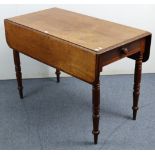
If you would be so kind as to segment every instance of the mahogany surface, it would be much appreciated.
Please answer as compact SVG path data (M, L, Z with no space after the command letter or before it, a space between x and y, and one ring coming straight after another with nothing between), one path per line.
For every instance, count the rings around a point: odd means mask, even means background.
M140 90L141 73L142 69L142 62L149 60L151 40L151 33L146 31L131 27L100 19L65 10L57 8L53 8L45 10L37 12L6 19L4 21L5 26L6 40L10 48L13 49L16 72L19 92L21 98L23 97L22 90L22 77L21 73L19 52L24 54L48 65L56 68L57 83L60 81L60 70L67 73L92 85L93 118L93 125L94 143L97 144L99 132L99 125L100 93L100 86L99 77L103 67L111 63L126 57L133 59L136 61L135 67L133 101L133 119L136 119L137 109L138 111L138 101Z

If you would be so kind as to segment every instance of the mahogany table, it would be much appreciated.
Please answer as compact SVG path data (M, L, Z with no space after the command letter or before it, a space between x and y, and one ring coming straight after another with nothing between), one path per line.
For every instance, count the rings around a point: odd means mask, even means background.
M59 82L60 70L67 73L92 85L93 121L93 125L94 143L97 144L99 132L99 125L100 93L100 87L99 78L102 67L121 59L127 57L135 60L134 86L133 97L133 120L136 120L136 115L138 108L138 100L140 92L140 83L141 79L142 63L148 60L150 51L151 37L151 33L142 30L99 19L57 8L53 8L37 12L6 19L4 20L5 26L6 39L9 47L13 49L13 53L19 93L20 97L23 98L22 74L21 72L19 52L55 68L56 68L57 81Z

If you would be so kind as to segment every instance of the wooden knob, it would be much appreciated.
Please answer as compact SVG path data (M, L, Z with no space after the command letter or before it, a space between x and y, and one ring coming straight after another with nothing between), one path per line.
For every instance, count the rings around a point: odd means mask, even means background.
M122 48L121 51L123 54L127 54L128 53L128 49L126 48Z

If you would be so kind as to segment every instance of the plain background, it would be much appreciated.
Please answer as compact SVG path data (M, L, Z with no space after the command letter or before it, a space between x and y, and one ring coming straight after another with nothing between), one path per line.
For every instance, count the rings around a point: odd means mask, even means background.
M155 11L155 5L117 5L119 4L113 5L74 5L58 5L53 5L0 5L0 79L14 79L15 77L14 67L12 55L12 51L7 45L5 38L4 26L3 22L5 18L13 17L14 16L32 12L37 11L43 9L54 7L58 7L70 10L84 14L116 22L127 25L146 30L151 32L153 36L155 35L155 17L154 19ZM31 78L50 77L55 76L54 72L56 71L52 68L47 66L21 54L21 62L22 68L23 78ZM120 74L133 74L134 68L134 61L126 58L107 66L103 68L103 72L101 74L107 75ZM155 54L153 51L155 51L155 47L153 43L155 38L153 37L152 38L151 54L149 61L143 64L143 73L155 73L155 60L154 62ZM66 74L62 74L62 76L69 76Z

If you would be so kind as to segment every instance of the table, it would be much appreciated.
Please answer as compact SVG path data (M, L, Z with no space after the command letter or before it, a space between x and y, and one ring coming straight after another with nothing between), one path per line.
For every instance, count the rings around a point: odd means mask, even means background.
M19 52L55 68L56 68L57 82L60 80L60 70L71 75L92 85L92 109L93 124L94 144L97 144L99 132L100 90L100 86L99 77L103 67L111 63L126 57L135 60L134 85L133 92L133 120L136 120L136 116L138 108L138 102L140 91L140 87L142 67L142 63L148 60L150 52L151 37L151 33L145 31L108 21L99 19L57 8L53 8L15 17L4 20L6 37L9 47L13 49L13 53L18 87L20 97L23 98L22 74L21 72Z

